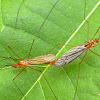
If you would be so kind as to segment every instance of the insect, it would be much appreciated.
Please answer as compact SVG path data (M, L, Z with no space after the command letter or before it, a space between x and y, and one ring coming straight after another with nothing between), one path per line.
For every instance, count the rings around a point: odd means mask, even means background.
M59 67L61 67L71 62L79 56L86 51L86 52L83 58L79 64L79 71L80 73L80 68L81 64L86 56L88 50L89 51L93 53L99 57L100 57L100 55L96 53L91 50L92 47L96 47L96 46L100 45L100 42L99 44L95 44L98 43L100 40L100 38L94 39L94 38L100 29L100 26L98 29L91 40L87 40L84 44L83 42L84 46L83 45L77 46L72 49L68 51L55 61L54 66ZM78 79L75 93L74 100L75 100L77 90L78 86L79 78L79 72L78 75Z
M74 99L75 100L78 86L79 79L80 69L81 64L86 56L87 52L89 51L98 56L99 58L100 56L100 55L92 51L91 48L95 47L100 45L99 40L100 42L100 38L98 38L94 39L97 33L99 32L100 28L100 27L99 27L91 40L88 39L89 38L89 34L87 35L88 37L87 37L88 40L79 46L77 46L73 48L65 53L59 58L55 60L56 61L52 63L50 62L51 63L48 62L47 64L52 64L56 67L61 67L68 64L78 57L85 52L86 52L83 58L79 64L79 68L78 77L76 89ZM96 44L97 43L99 44Z
M39 56L31 58L30 58L23 60L22 60L19 62L13 65L7 65L1 68L0 70L7 66L11 66L17 68L18 67L22 68L20 67L25 67L20 71L21 72L17 74L17 76L11 81L13 81L15 85L19 90L22 94L24 97L24 95L17 85L16 84L14 80L20 75L18 74L22 73L23 69L24 71L26 67L27 67L34 70L38 71L42 74L40 75L43 75L43 76L47 82L49 86L50 86L48 82L43 73L41 73L43 72L39 70L34 68L30 67L30 65L40 64L47 63L54 61L56 58L56 56L52 54L47 54ZM2 60L8 59L11 59L17 61L16 59L9 57ZM51 91L53 92L52 88L50 87ZM55 95L54 93L55 98L58 100L56 96ZM25 97L25 99L26 99L26 98Z

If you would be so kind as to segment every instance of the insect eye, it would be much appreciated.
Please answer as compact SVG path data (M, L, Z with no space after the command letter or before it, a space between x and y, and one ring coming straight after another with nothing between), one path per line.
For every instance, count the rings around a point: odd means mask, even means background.
M99 41L96 42L99 43Z

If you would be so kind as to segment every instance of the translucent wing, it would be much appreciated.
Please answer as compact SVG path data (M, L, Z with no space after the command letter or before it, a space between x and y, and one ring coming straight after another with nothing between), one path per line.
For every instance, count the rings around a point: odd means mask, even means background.
M30 65L37 64L42 64L54 61L56 58L56 56L52 54L46 54L44 55L43 55L31 58L27 59L24 60Z
M64 66L64 65L69 63L75 59L79 56L84 52L88 49L87 48L83 46L78 46L76 47L75 47L68 51L55 61L54 66L59 67Z

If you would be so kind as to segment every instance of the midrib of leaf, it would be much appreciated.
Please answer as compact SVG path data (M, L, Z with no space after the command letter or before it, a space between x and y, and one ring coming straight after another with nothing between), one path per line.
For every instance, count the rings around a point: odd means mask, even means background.
M64 46L67 45L76 34L86 21L87 19L88 21L88 19L96 9L99 5L100 3L100 1L98 1L98 2L88 15L85 19L84 21L83 19L83 21L75 31L66 42L65 45L61 48L56 55L57 57L59 55L61 51L66 47ZM37 83L38 82L39 82L42 76L42 74L41 74L36 81L26 93L23 97L22 100L24 100L24 99L29 93ZM48 65L42 73L44 74L49 67L51 65Z

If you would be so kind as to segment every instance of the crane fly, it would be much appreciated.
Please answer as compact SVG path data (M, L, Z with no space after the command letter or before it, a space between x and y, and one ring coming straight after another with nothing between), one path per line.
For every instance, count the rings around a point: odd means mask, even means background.
M100 45L99 41L100 41L100 38L98 38L94 39L95 35L96 35L100 28L100 27L99 27L93 38L91 40L87 40L84 44L83 42L84 45L77 46L73 48L65 53L59 58L55 61L54 66L57 67L61 67L68 64L74 60L78 57L85 52L86 52L83 58L79 64L79 68L78 77L76 89L74 97L74 100L75 100L78 86L79 78L80 66L84 59L86 55L88 50L93 53L99 57L100 57L100 55L95 53L96 52L94 52L89 48L95 47L99 45ZM99 43L99 44L94 45L96 44L94 43Z
M82 44L78 46L76 46L65 53L59 58L57 59L53 65L56 67L60 67L64 66L68 64L74 60L78 57L85 52L85 54L83 58L79 64L78 78L75 92L74 99L75 100L76 99L76 95L78 87L79 80L80 68L83 61L86 56L88 51L89 51L99 57L100 57L100 55L91 50L91 48L93 48L100 45L99 40L100 42L100 36L99 38L95 38L100 29L100 25L99 27L95 33L91 40L89 40L89 21L88 23L88 28L87 41ZM97 43L99 44L96 44Z
M51 91L54 95L55 99L57 100L57 98L49 84L47 80L42 72L42 71L39 70L31 67L29 65L43 64L51 62L55 60L55 55L51 54L47 54L39 56L38 56L31 58L30 59L30 55L32 48L33 44L35 40L38 35L38 34L46 21L46 20L49 16L53 9L55 7L59 0L55 0L57 1L51 6L52 8L47 12L49 12L46 17L42 23L42 24L39 29L37 33L34 38L33 42L32 42L30 50L28 55L28 59L26 59L22 60L20 56L18 55L17 54L12 48L10 45L11 45L12 39L14 35L17 28L17 26L19 14L21 7L24 8L22 6L25 1L26 0L22 0L21 4L19 6L16 17L16 21L15 25L14 30L8 43L8 47L12 52L13 53L21 60L19 61L18 61L15 59L11 57L2 57L1 55L1 58L5 58L4 59L0 61L0 62L5 60L10 59L15 61L18 63L6 65L0 69L0 70L7 66L11 66L17 68L18 67L22 68L23 66L23 69L12 79L14 80L12 80L15 85L21 93L23 96L22 100L23 99L26 99L26 96L25 98L23 93L16 83L15 80L20 74L21 73L25 70L26 66L27 67L31 69L35 70L41 73L42 77L43 76L51 90ZM20 18L20 21L24 24L25 24L23 20L23 19ZM16 44L15 42L14 46Z
M77 46L73 48L65 53L59 58L55 61L54 66L57 67L61 67L67 64L68 64L78 57L87 50L90 50L92 52L90 49L90 48L95 47L94 44L99 42L100 41L99 37L98 39L91 40L87 40L84 44L83 42L84 45ZM99 31L100 27L99 27L96 33ZM99 56L98 54L97 56Z
M26 66L27 67L40 72L43 76L48 84L50 86L48 82L43 73L41 73L43 72L39 70L31 67L29 66L32 65L43 64L53 62L56 58L56 56L52 54L47 54L43 55L35 57L22 60L15 64L11 65L7 65L1 68L0 70L7 66L11 66L16 68L20 68L24 67L24 69L22 69L20 73L11 81L13 81L15 85L19 90L22 94L24 97L24 95L20 89L19 88L14 81L23 70L25 70ZM7 58L6 58L0 61L2 61L8 59L13 59L11 60L18 61L16 59L9 57ZM50 87L51 91L53 92L52 88ZM55 95L54 93L55 98L58 100L56 96Z
M50 62L44 63L46 64L50 64L55 66L56 67L61 67L66 65L70 63L78 57L85 52L86 52L83 58L79 64L79 68L78 77L77 84L75 92L74 99L75 100L77 91L79 78L80 66L86 56L87 52L89 51L98 56L99 58L100 56L100 55L92 51L91 48L95 47L99 45L100 45L99 40L100 42L100 38L98 38L94 39L97 33L99 32L100 28L100 27L99 27L91 40L88 39L89 37L89 32L87 36L87 37L88 40L82 44L78 46L72 46L75 47L71 49L65 53L60 57L59 58L54 60ZM65 44L59 44L54 47L54 48L59 45L63 45ZM89 28L89 22L88 24L88 30ZM66 46L70 46L71 45L64 45ZM97 43L99 44L96 44Z
M100 57L100 55L97 53L96 53L90 49L96 47L100 45L99 40L100 42L100 36L96 38L95 38L98 32L99 34L100 30L100 25L99 27L92 38L91 39L90 41L89 38L89 34L90 36L89 32L90 34L89 29L89 23L87 20L88 18L87 16L86 20L84 16L84 21L85 19L87 23L88 22L88 30L87 37L87 41L78 46L72 46L75 47L71 49L62 55L60 58L56 59L56 61L52 64L56 67L60 67L64 66L68 64L74 60L82 54L85 53L85 54L82 59L80 63L79 62L79 67L78 76L77 83L74 96L73 95L74 100L76 99L76 95L79 88L78 87L79 82L80 68L83 61L86 56L88 51L89 51L95 55L99 57ZM100 5L100 1L99 1L96 6L99 5ZM96 93L97 96L99 93ZM91 35L92 37L92 32ZM86 95L85 97L87 98Z
M92 51L91 48L95 47L99 45L100 45L99 40L100 42L100 38L98 38L94 39L94 38L99 31L100 29L100 27L99 27L91 40L88 39L87 41L82 44L71 49L65 53L60 57L59 58L54 60L54 61L46 63L46 64L50 64L55 66L56 67L61 67L66 65L70 63L78 57L85 52L86 52L83 58L79 64L79 68L78 77L77 84L75 92L74 99L75 100L78 86L79 78L80 66L84 59L88 51L88 50L99 57L100 57L100 55ZM89 38L89 33L88 33L87 37L88 36L87 38ZM54 47L55 48L57 45ZM62 45L64 45L63 43ZM88 26L89 28L89 25ZM96 44L97 43L99 44Z
M11 66L14 67L16 68L17 67L24 67L29 65L33 65L37 64L35 65L39 64L43 64L53 62L56 58L56 56L52 54L47 54L39 56L31 58L30 58L23 60L22 60L19 62Z

